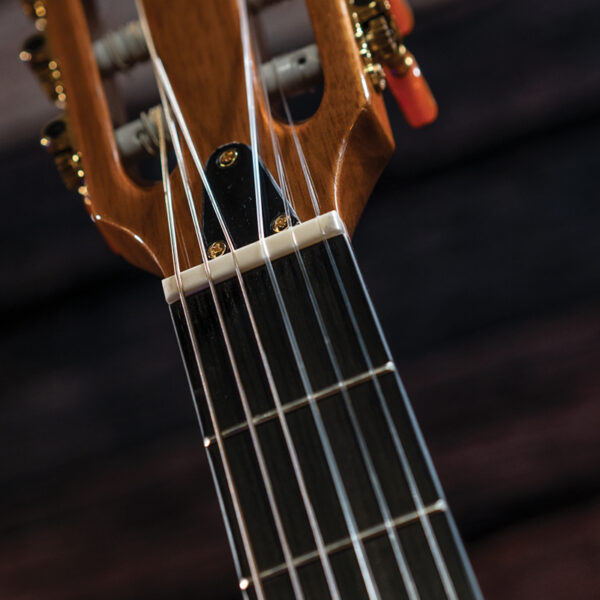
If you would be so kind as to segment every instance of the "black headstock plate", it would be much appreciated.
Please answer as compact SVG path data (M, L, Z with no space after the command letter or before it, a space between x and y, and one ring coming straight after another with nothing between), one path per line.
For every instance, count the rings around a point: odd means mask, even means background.
M257 213L252 151L246 144L232 143L218 148L211 156L206 166L205 172L221 214L236 248L240 248L258 240ZM265 236L271 235L273 221L286 213L285 201L278 186L261 160L259 162L262 196L262 214ZM205 191L203 197L203 231L208 246L215 242L225 240L224 235L209 197ZM289 206L290 226L296 225L299 221L291 206Z

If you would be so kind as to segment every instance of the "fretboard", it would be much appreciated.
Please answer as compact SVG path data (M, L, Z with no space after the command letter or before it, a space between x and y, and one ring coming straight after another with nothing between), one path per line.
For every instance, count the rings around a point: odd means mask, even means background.
M411 410L358 273L346 236L341 234L280 257L241 273L243 287L235 275L192 293L186 299L197 348L195 352L181 301L173 301L171 310L197 408L244 594L249 598L276 600L303 597L307 599L467 599L481 597Z

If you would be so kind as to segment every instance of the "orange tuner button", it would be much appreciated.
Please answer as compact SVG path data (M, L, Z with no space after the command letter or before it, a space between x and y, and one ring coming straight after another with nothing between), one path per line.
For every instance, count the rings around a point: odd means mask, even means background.
M413 30L414 24L414 15L410 6L406 0L388 0L390 7L390 12L395 20L399 30L403 35L407 35Z
M412 54L407 53L404 62L406 69L401 72L393 68L385 66L385 70L388 88L391 92L409 124L416 128L429 124L437 118L438 112L438 105Z

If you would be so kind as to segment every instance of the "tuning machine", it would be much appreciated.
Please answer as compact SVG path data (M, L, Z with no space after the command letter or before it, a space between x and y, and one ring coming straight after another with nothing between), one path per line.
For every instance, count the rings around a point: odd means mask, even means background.
M38 33L29 37L25 42L19 56L22 61L28 64L38 79L42 87L49 97L59 108L63 107L66 100L66 96L61 73L58 63L53 59L44 33Z
M35 26L38 31L43 31L46 27L46 2L43 0L22 0L21 3L25 14L34 20Z
M404 45L404 35L411 32L414 22L412 11L406 0L348 0L357 43L365 66L365 71L370 78L376 90L381 91L387 88L391 91L410 125L420 127L432 122L437 117L438 111L437 104L426 81L414 57Z
M78 192L81 196L87 196L87 189L85 185L85 175L82 164L81 155L74 147L70 133L68 123L65 117L62 116L50 122L44 127L40 141L41 144L54 159L57 169L65 185L69 190Z

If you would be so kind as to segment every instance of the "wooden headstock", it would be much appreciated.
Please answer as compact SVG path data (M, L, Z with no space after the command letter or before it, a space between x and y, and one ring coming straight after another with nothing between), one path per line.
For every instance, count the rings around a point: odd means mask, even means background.
M73 141L85 173L85 204L91 216L112 248L137 266L165 277L173 274L173 266L161 183L139 182L130 177L119 154L101 76L93 51L89 28L81 0L46 0L47 39L60 74ZM356 17L353 25L354 0L306 0L320 55L324 80L324 95L315 115L296 127L317 192L322 213L337 208L349 231L353 231L370 193L394 147L382 96L366 70L365 58L357 44ZM205 161L219 146L232 142L250 143L237 0L144 0L145 11L157 52L163 62L200 157ZM314 214L289 124L275 121L275 132L283 153L288 180L299 217L304 221ZM202 262L182 188L177 167L171 174L182 268L187 268ZM260 137L268 139L268 123L264 97L257 93L258 128ZM261 157L273 175L277 172L271 145L266 143ZM189 168L194 196L202 198L202 185L194 168Z

